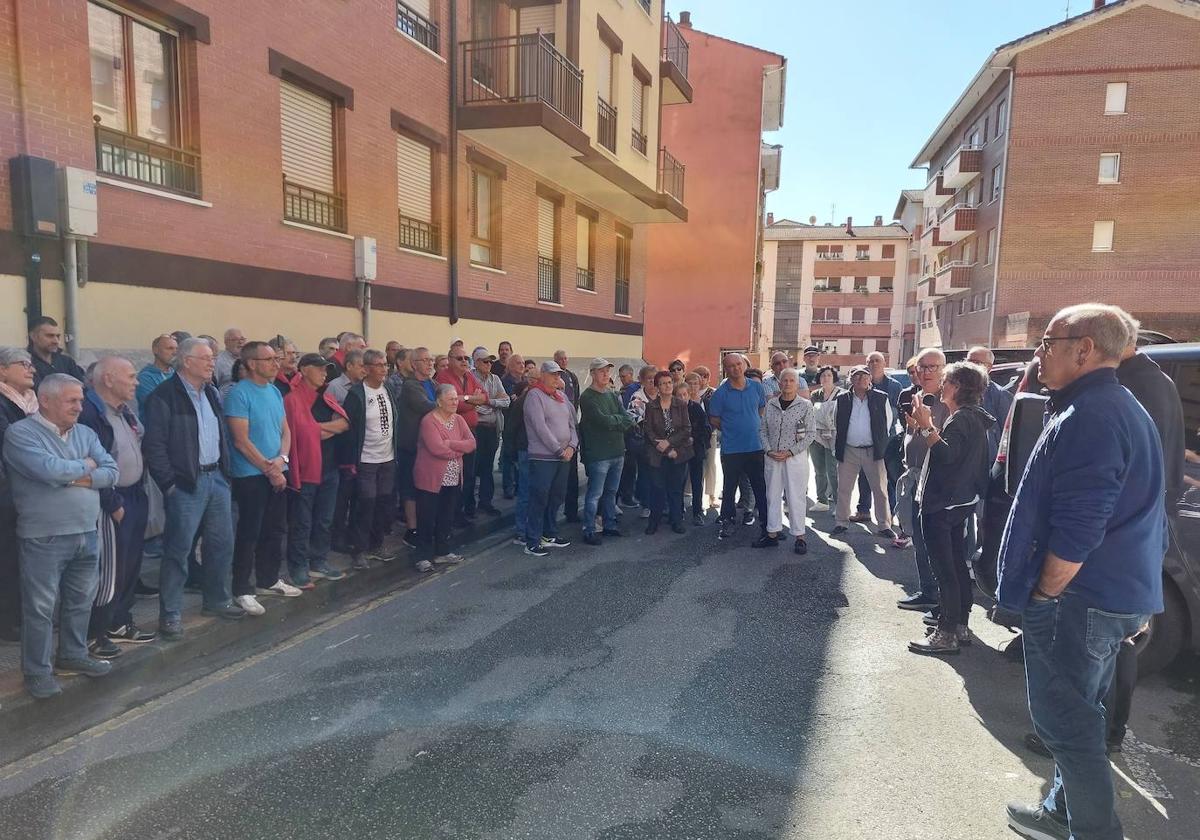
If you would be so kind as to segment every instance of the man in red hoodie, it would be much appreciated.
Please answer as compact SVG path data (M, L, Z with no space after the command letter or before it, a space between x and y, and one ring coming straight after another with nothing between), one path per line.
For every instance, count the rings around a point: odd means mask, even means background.
M450 347L448 368L437 375L435 381L440 384L449 384L455 388L460 397L457 412L463 417L473 434L478 423L477 407L487 403L489 397L469 371L470 358L460 341ZM463 493L462 509L455 523L458 527L464 527L475 512L474 494ZM475 465L475 452L464 455L464 475L474 475Z

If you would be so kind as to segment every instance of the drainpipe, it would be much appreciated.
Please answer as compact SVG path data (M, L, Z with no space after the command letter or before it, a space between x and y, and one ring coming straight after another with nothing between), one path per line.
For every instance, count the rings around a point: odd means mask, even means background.
M68 355L78 359L81 330L79 321L78 290L78 280L79 276L76 246L78 241L73 237L64 237L62 241L64 261L63 263L64 307L65 324L63 330L65 337Z
M459 204L458 175L459 170L457 120L458 76L458 39L457 35L458 13L458 1L454 0L450 3L449 28L449 124L448 157L449 161L448 254L448 319L451 326L459 321L458 290L458 208Z
M1012 118L1014 69L1010 66L1006 68L1009 80L1006 96L1005 133L1006 131L1004 152L1002 158L1002 176L999 213L996 231L995 252L993 256L993 276L988 328L988 348L995 346L995 330L998 284L998 271L1000 262L1001 244L1006 194L1009 175L1007 163L1011 134L1013 129Z

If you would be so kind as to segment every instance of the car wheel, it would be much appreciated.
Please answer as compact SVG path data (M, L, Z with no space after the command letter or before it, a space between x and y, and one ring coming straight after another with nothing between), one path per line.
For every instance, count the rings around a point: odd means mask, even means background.
M1176 658L1183 648L1188 625L1187 604L1169 579L1164 579L1164 612L1152 617L1150 624L1149 640L1138 656L1138 670L1139 678L1156 673L1166 667Z

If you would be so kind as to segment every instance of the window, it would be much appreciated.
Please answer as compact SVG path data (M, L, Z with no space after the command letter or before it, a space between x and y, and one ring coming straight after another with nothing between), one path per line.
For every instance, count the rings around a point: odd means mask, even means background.
M469 210L471 223L470 260L474 263L494 267L499 265L499 235L498 224L499 210L498 179L490 172L480 167L471 167L471 201Z
M557 303L561 302L559 263L557 258L558 250L558 204L552 200L539 195L537 199L538 301Z
M975 294L972 298L971 312L974 312L980 310L980 295Z
M595 291L595 226L592 217L577 212L576 216L577 276L577 288Z
M866 244L860 244L856 246L856 253L855 260L870 260L870 246Z
M1105 153L1100 155L1098 183L1103 184L1115 184L1119 183L1120 170L1120 153Z
M980 144L980 137L978 127L977 129L972 130L968 136L965 144L972 147L978 147Z
M879 292L891 292L894 288L894 281L893 277L887 276L881 276L880 281Z
M397 179L399 226L399 243L401 247L436 254L441 253L440 230L434 216L433 177L434 153L430 146L405 134L397 134Z
M439 53L439 28L431 19L431 0L398 0L396 5L397 11L397 28L403 33L435 53Z
M863 339L850 339L850 355L862 355L864 352L863 343Z
M843 257L843 249L841 245L818 245L816 248L816 259L823 259L841 260Z
M852 308L851 313L851 323L857 324L861 324L865 323L865 308Z
M647 154L647 138L644 117L644 103L647 84L635 73L633 77L632 118L632 147L642 155Z
M996 113L995 117L996 127L996 137L1003 133L1005 129L1006 109L1006 100L1000 99L996 107Z
M876 323L883 324L891 323L891 308L879 308L877 311L877 318Z
M854 291L866 291L868 288L868 277L854 277Z
M999 163L992 169L991 180L991 201L994 202L1000 198L1002 181L1002 169Z
M827 281L828 290L834 292L840 292L842 288L842 281L841 277L830 277Z
M838 323L839 310L836 308L827 308L817 307L813 309L813 323Z
M190 195L199 195L199 155L184 148L179 82L177 34L155 27L106 6L87 3L88 32L91 67L92 107L95 125L98 169L103 173Z
M1096 221L1094 224L1092 250L1095 252L1113 251L1114 222L1110 220L1106 221Z
M963 244L960 258L962 262L968 265L972 265L974 262L974 244L971 240Z
M988 230L986 238L985 265L991 265L995 257L995 240L996 230L993 228Z
M630 306L630 274L631 252L631 233L625 230L619 229L616 235L615 304L615 310L617 314L628 315Z
M991 291L985 291L983 297L983 308L986 309L991 306Z
M978 196L976 192L976 185L972 184L967 189L965 194L964 203L967 207L972 207L976 206ZM982 189L982 185L980 185L978 189Z
M282 78L280 82L281 112L281 137L285 219L339 231L346 230L345 198L340 189L337 164L339 152L336 136L336 105L331 97Z
M553 44L555 40L555 16L556 6L552 4L523 6L519 10L519 21L520 35L531 35L539 32ZM427 4L430 0L424 0Z
M821 350L822 354L829 355L833 355L837 354L839 349L836 341L825 340L825 341L820 342Z
M935 307L935 320L940 321L942 317L943 305L938 303Z
M958 315L966 315L967 299L964 297L959 300L958 305Z
M1113 82L1106 85L1104 113L1107 115L1118 115L1126 113L1126 106L1128 83L1124 82Z
M614 54L608 45L601 43L599 53L597 84L598 97L597 110L597 138L600 144L610 151L616 152L617 112L613 104L614 62Z
M989 135L989 130L990 124L988 115L984 117L982 135L982 139L985 144L987 143Z
M895 259L895 244L886 244L882 246L882 259Z

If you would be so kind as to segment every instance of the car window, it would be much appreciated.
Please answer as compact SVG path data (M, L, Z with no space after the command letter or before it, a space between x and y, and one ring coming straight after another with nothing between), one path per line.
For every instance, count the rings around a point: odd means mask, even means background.
M1180 396L1184 414L1186 447L1194 451L1200 451L1200 398L1200 360L1172 362L1167 368L1167 372L1175 383Z

